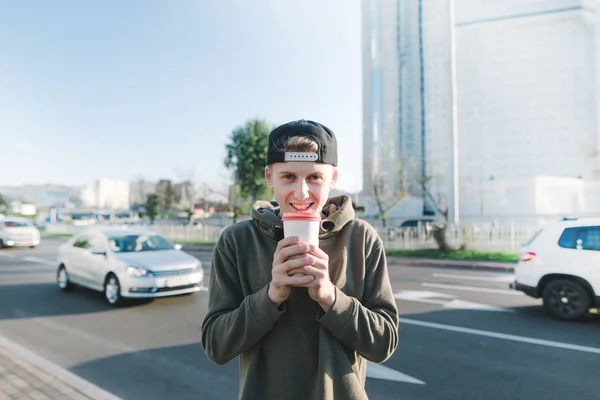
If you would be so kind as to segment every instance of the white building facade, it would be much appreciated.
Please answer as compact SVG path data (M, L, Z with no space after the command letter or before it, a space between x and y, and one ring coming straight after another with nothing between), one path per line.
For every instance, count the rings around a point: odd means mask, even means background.
M374 185L379 182L383 183L381 190L391 192L398 191L400 151L399 122L398 113L400 109L399 97L400 91L398 69L399 62L397 46L399 6L396 1L371 0L362 2L363 92L363 190L367 195L372 193Z
M156 193L157 187L157 183L155 182L141 180L130 182L130 205L139 205L146 204L147 199L148 195Z
M80 196L82 188L77 186L54 185L49 184L47 185L34 185L12 186L0 186L0 193L10 201L17 201L21 203L33 203L39 208L44 208L56 206L65 207L76 207L80 206Z
M106 209L113 209L117 210L122 209L129 209L130 203L130 182L128 181L112 180L103 178L96 181L95 197L96 201L95 207Z
M475 0L457 0L456 27L456 53L458 77L461 192L463 216L475 215L473 196L484 202L489 194L474 195L481 187L516 186L525 179L539 177L532 186L540 191L525 198L518 196L504 200L509 207L493 207L493 203L480 205L479 211L493 216L506 214L593 213L593 192L599 136L597 93L598 78L596 27L589 19L594 10L585 7L581 0L512 1L494 2ZM582 199L575 211L559 198L565 193ZM541 193L551 198L541 204L538 199ZM545 184L555 188L553 193L541 188Z
M372 194L373 180L383 180L388 186L387 193L393 193L401 189L421 198L420 182L423 178L435 176L434 185L436 194L447 194L444 178L439 172L446 172L451 161L448 150L451 145L452 113L451 105L452 97L450 61L449 10L448 0L416 0L408 1L364 0L363 5L363 169L364 195Z
M598 1L572 0L454 0L456 51L459 175L459 206L461 219L567 214L575 213L586 214L595 213L598 159L600 140L598 89L600 85L600 36L598 32ZM379 100L388 122L381 134L380 123L373 123L374 108L373 90L364 89L364 153L365 181L393 161L383 163L374 156L378 150L371 148L371 137L379 138L378 147L386 147L385 138L396 136L390 144L397 147L403 156L417 161L422 170L412 170L414 176L434 178L432 190L452 208L452 160L453 106L450 0L370 0L364 2L363 12L377 10L377 3L397 12L386 13L385 26L393 25L390 14L396 19L396 35L379 36L380 40L395 42L396 56L369 57L374 41L364 37L375 33L373 29L363 30L363 64L366 70L376 65L384 78L396 71L396 78L378 84L389 92ZM554 190L563 194L551 196L557 200L539 200ZM378 48L392 49L395 44L385 43ZM373 81L365 80L364 85L373 88ZM377 19L376 14L370 13L370 23ZM397 106L396 113L388 111Z

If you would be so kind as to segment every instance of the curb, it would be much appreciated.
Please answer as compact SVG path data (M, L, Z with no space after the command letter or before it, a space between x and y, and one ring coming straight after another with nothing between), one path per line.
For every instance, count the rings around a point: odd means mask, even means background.
M53 376L57 379L88 397L95 400L122 400L122 399L104 390L88 381L53 363L0 335L0 346L15 354L39 369Z
M480 270L514 272L514 264L505 262L475 261L454 260L446 259L433 259L417 258L403 257L387 256L387 261L389 265L421 267L436 267L445 268L468 269L478 269ZM195 252L212 252L214 247L212 246L190 245L183 245L181 250Z
M472 269L502 271L514 272L514 263L482 261L465 261L461 260L439 259L404 258L389 256L387 258L388 264L392 265L405 266L454 268L461 269Z
M42 235L44 234L40 235L40 236L42 240L65 240L65 241L71 238L71 236L66 236L48 235Z
M214 246L198 245L182 245L182 250L185 251L208 252L213 252Z

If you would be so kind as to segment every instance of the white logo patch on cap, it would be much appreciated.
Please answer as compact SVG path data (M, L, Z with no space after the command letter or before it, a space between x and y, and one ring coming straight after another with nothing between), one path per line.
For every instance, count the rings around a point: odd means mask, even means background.
M318 155L317 153L307 152L285 152L285 156L284 161L306 161L313 162L318 160Z

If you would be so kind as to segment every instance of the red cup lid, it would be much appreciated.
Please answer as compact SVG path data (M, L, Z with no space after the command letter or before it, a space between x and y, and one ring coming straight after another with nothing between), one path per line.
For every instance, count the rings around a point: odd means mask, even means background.
M288 213L283 213L282 219L283 221L298 220L317 221L321 221L321 215L317 213L303 212L292 212Z

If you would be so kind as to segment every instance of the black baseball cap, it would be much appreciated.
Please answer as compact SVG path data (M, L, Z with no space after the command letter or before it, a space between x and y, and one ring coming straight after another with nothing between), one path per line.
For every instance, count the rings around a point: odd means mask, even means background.
M267 165L280 162L291 161L309 161L330 164L336 167L338 162L337 145L337 140L332 130L317 122L303 119L286 123L277 127L269 134L266 161ZM295 136L302 136L311 139L317 143L318 149L316 153L286 153L283 146L288 139Z

